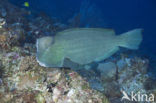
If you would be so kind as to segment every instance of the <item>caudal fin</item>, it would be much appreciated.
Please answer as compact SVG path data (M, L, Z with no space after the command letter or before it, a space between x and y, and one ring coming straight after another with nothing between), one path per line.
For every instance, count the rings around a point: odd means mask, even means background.
M118 45L122 47L125 47L131 49L138 49L140 44L142 40L142 29L134 29L134 30L124 33L118 36L118 42L119 44Z

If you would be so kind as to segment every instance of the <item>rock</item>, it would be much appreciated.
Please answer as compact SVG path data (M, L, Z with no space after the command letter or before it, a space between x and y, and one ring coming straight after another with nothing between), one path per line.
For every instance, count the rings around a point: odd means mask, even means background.
M0 96L0 100L4 98L5 99L3 96L8 95L11 95L11 99L7 100L8 102L12 101L12 99L18 103L22 101L26 102L33 101L35 102L33 103L44 103L42 102L51 103L88 103L88 99L90 103L109 103L107 97L103 94L95 90L91 89L88 82L83 79L85 78L82 77L77 73L71 70L55 68L45 68L38 65L34 56L30 56L20 57L20 54L19 57L21 59L17 59L18 62L14 62L14 64L8 64L11 66L9 66L12 71L7 71L8 69L7 65L8 61L8 57L15 57L13 56L17 53L7 53L10 55L3 57L3 61L4 67L5 73L10 75L6 75L3 79L4 83L5 84L1 86L4 87L4 91L8 90L10 94L6 93L5 92L1 94L2 96ZM10 58L9 61L13 61L11 60L14 58ZM22 100L19 102L17 101ZM21 95L19 96L16 95Z
M4 20L6 19L0 18L0 30L4 24L5 26L6 21Z
M89 79L90 86L91 88L102 92L103 90L104 92L104 88L102 84L99 80L95 79L91 79L90 81Z
M128 66L131 66L131 59L129 58L125 58L125 62L126 62Z
M97 67L98 72L99 71L100 72L102 80L107 80L105 81L110 80L114 79L115 75L116 77L116 64L112 62L107 62L105 63L98 64L100 65Z
M0 79L0 84L1 86L3 82L1 78Z
M37 103L45 103L46 102L44 97L40 94L38 94L35 99L36 99Z
M118 72L121 72L124 67L126 66L126 62L122 59L121 59L117 61Z

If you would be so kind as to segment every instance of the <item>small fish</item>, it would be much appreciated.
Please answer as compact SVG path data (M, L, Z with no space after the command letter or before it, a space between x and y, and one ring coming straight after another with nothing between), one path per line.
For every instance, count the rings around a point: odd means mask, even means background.
M24 6L27 7L29 7L29 2L24 2Z
M103 60L111 56L119 50L119 47L124 47L130 49L138 49L139 46L142 40L142 29L135 29L131 31L129 31L120 35L115 35L115 34L114 30L110 29L89 28L77 28L75 29L69 29L58 33L53 37L44 37L37 39L37 44L36 42L37 50L37 61L38 61L40 65L47 67L64 67L64 61L66 58L71 60L71 61L81 65L85 65L94 62L98 62Z

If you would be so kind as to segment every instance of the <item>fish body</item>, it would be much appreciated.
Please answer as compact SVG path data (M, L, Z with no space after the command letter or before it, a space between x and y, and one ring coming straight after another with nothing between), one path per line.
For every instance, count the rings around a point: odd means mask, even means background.
M98 62L103 60L109 57L119 50L119 46L124 47L131 49L138 49L138 47L142 40L141 31L143 30L139 29L136 29L120 35L119 36L115 35L115 34L114 30L110 29L89 28L77 28L75 29L69 29L58 33L54 36L50 43L46 43L48 38L52 38L53 37L44 37L37 40L37 59L40 64L47 67L63 67L64 59L67 58L74 62L79 64L82 65L88 64L92 62ZM40 47L40 45L44 46L44 48Z

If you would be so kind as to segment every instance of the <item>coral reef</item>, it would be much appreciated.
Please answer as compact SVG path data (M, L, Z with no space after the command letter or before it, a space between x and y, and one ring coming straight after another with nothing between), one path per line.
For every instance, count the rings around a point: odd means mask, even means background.
M155 80L148 75L149 63L147 59L131 55L131 53L127 52L123 55L120 52L104 61L99 64L92 64L90 68L85 68L73 63L70 61L66 62L68 66L71 65L72 69L61 68L63 69L53 68L48 68L42 67L37 63L36 58L36 51L35 44L36 38L41 37L44 35L54 35L54 33L66 28L68 28L68 26L61 23L54 19L50 19L50 18L43 14L38 14L38 16L32 18L32 14L30 14L27 10L19 8L11 4L5 0L0 0L0 103L127 103L127 101L121 101L122 95L121 91L126 91L129 96L131 90L135 92L139 91L143 93L152 93L156 95ZM77 21L79 21L80 17L76 17ZM72 25L80 25L79 22Z
M100 78L101 78L104 89L104 94L105 94L109 97L111 102L114 103L118 101L118 102L122 101L118 98L122 98L122 94L121 91L127 91L125 92L129 95L131 95L132 90L135 94L136 93L139 91L142 93L148 93L148 91L145 87L146 81L147 81L149 77L147 73L148 66L149 62L147 59L143 59L136 57L130 58L124 57L126 58L122 58L113 63L113 61L111 62L107 62L99 66L100 70L99 68L101 74ZM107 72L105 72L105 68L107 68ZM101 68L103 68L103 72L102 70ZM103 74L106 73L108 74ZM110 65L107 65L108 64Z
M3 57L3 63L4 69L3 67L4 72L4 76L1 91L1 101L7 102L14 101L15 101L15 103L19 101L29 102L30 101L36 103L45 103L43 102L52 103L96 103L94 102L101 103L109 103L108 99L103 94L91 89L86 81L77 73L73 71L64 69L63 70L59 69L51 68L44 68L40 66L39 65L36 60L34 56L24 56L26 57L21 56L17 57L15 61L13 59L15 58L10 58L15 55L17 55L13 53L12 55ZM4 97L4 96L8 96L9 97ZM11 69L10 71L7 69ZM9 67L7 66L10 65Z
M57 19L52 19L43 13L30 13L32 12L23 8L20 8L16 6L11 4L6 0L4 1L0 1L0 35L5 35L9 43L12 44L12 41L18 41L18 44L23 45L24 45L25 42L30 43L34 43L36 42L36 38L47 35L54 35L54 33L58 31L63 29L68 28L66 25L59 23ZM6 45L7 44L3 44L2 46ZM11 42L10 40L11 38Z

